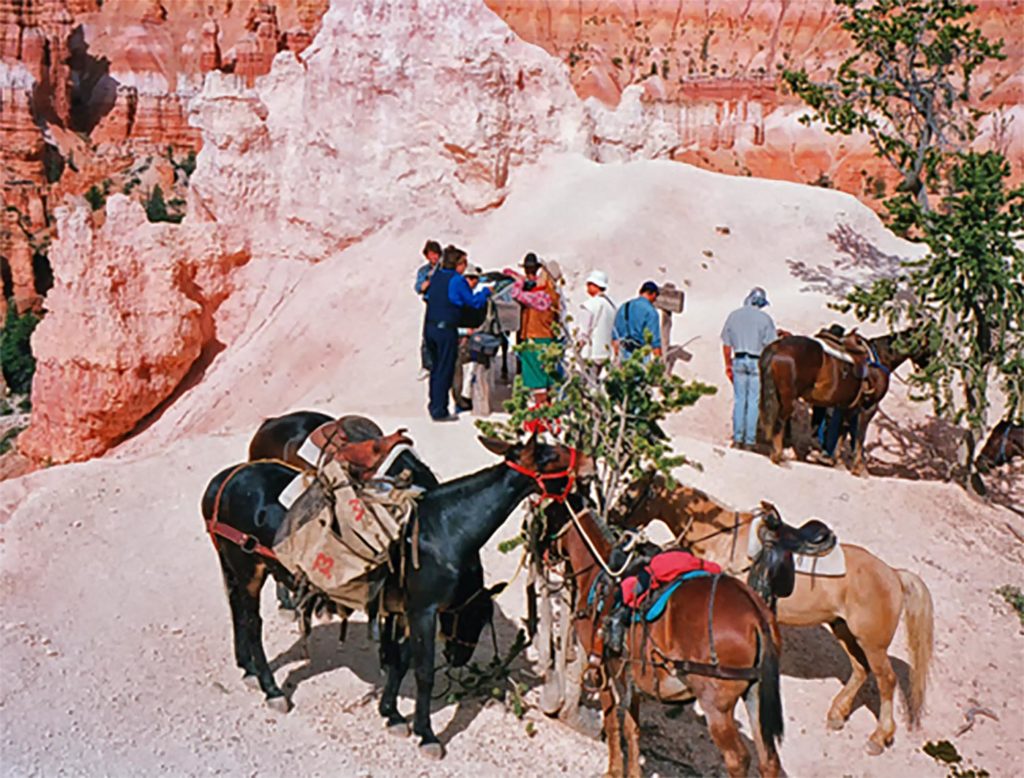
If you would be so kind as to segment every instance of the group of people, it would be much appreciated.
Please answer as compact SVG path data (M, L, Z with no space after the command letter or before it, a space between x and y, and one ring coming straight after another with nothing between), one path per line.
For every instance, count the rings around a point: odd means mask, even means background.
M421 379L429 378L429 415L435 421L444 422L456 420L458 415L449 411L448 398L455 377L459 343L458 331L469 313L486 307L492 295L490 288L476 289L481 273L480 269L469 264L466 252L452 245L442 248L436 240L427 240L423 250L425 261L417 270L414 288L425 304L425 310L421 349ZM627 359L633 352L649 343L657 357L662 353L660 319L654 304L659 294L659 286L648 280L640 288L638 296L618 308L607 294L609 282L606 272L595 270L586 278L587 299L581 306L578 349L582 358L598 373L609 359ZM526 254L520 266L522 271L506 268L503 273L513 279L510 295L521 307L518 343L525 345L520 350L519 370L524 386L533 392L534 404L544 404L555 379L542 356L545 349L559 337L558 327L562 319L563 303L559 277L548 270L534 252Z

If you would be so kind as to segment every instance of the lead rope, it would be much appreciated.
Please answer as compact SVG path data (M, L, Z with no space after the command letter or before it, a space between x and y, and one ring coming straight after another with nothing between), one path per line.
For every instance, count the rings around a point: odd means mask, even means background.
M627 559L617 571L611 569L596 548L584 529L576 512L567 500L565 505L575 526L595 560L606 574L614 580L618 579L632 564L635 554L635 548L641 537L640 533L633 534L626 548L627 554Z

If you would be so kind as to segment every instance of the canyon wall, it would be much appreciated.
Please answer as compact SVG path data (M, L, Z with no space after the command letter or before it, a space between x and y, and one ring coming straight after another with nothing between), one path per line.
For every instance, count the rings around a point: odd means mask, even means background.
M338 0L320 21L323 2L269 3L195 2L153 3L77 0L0 0L2 113L3 157L5 212L0 247L19 295L37 295L39 257L49 254L54 287L45 300L48 314L32 340L39 362L34 388L32 425L18 446L37 460L68 461L96 455L115 443L195 381L220 349L231 348L271 303L224 325L217 313L246 268L290 260L319 262L389 225L418 227L440 212L473 214L502 205L519 167L550 152L574 151L601 162L654 158L685 160L722 171L808 181L826 178L862 196L875 169L862 140L833 138L796 122L801 108L778 88L777 69L796 60L819 72L833 66L842 46L830 3L707 2L696 17L693 3L577 4L563 14L564 4L489 2L519 33L483 4L450 0ZM183 224L152 224L130 196L157 184L179 190L188 207ZM624 78L623 42L641 34L634 65L651 55L655 41L674 57L655 77ZM983 74L989 99L1006 106L1020 82L1019 40L1002 70ZM62 40L77 88L65 95L61 61L33 52L57 50ZM65 197L102 184L105 206ZM179 150L200 148L194 171L183 175ZM987 5L986 25L1011 24ZM316 37L290 32L322 25ZM55 221L50 212L61 199L68 203Z
M231 70L250 84L268 71L278 51L301 52L314 37L329 0L104 0L0 0L0 130L3 134L0 163L5 209L0 226L0 253L3 281L0 314L11 296L20 309L40 306L50 284L47 251L55 226L51 211L67 194L78 195L94 188L101 198L120 190L142 201L157 183L170 198L183 197L186 181L175 175L175 164L200 148L200 132L188 123L188 102L199 92L204 71Z
M870 201L893 179L888 167L876 160L865 136L829 136L819 128L806 128L796 120L806 111L800 100L784 90L779 77L783 68L804 67L815 77L826 78L850 52L850 41L840 25L834 0L635 0L627 4L610 0L485 0L522 38L542 46L569 65L573 85L582 98L592 97L609 106L629 103L615 122L606 122L601 133L610 149L594 151L598 157L616 158L654 132L666 141L655 146L662 155L721 172L833 186ZM986 65L976 74L972 89L977 107L994 113L983 129L980 145L1000 147L1011 158L1017 180L1024 176L1024 37L1021 33L1022 0L979 0L971 21L992 39L1004 38L1007 60Z
M220 349L239 345L231 339L257 322L218 329L217 309L242 264L324 259L390 223L417 222L442 209L473 213L498 206L506 196L515 166L537 161L548 150L582 149L582 111L563 64L517 37L483 4L358 1L328 11L320 34L298 60L290 50L277 53L271 73L250 85L244 74L210 72L191 106L190 119L204 139L188 189L188 214L182 225L148 224L139 206L116 194L95 214L81 200L60 211L57 240L51 253L55 285L46 302L49 312L32 339L38 359L31 425L19 440L19 449L32 457L57 462L92 457L119 440L166 399L189 384L191 370L197 370Z

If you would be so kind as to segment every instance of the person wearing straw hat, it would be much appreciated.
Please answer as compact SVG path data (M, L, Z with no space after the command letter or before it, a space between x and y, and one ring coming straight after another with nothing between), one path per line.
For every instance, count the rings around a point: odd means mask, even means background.
M547 402L547 391L553 382L552 376L545 370L541 357L543 350L556 339L554 330L560 303L560 297L553 279L546 273L541 273L542 265L535 253L531 252L524 257L522 265L526 277L518 277L510 294L522 307L519 341L528 345L520 352L523 384L526 388L534 390L535 401L539 404Z
M612 356L612 335L617 308L607 295L608 277L604 271L594 269L586 279L587 300L581 305L583 312L580 318L579 343L578 342L580 356L588 365L592 366L594 376L598 375L602 367Z

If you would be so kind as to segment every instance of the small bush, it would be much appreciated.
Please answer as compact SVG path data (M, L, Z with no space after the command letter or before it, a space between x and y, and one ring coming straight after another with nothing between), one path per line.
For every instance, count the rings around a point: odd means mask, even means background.
M1024 627L1024 593L1020 588L1010 585L1005 585L995 591L1016 611L1021 623Z
M36 362L30 348L30 336L41 319L31 312L19 315L12 299L9 301L7 315L3 330L0 334L0 368L11 391L17 394L25 394L30 393Z
M98 210L104 207L105 203L105 196L99 187L93 184L86 193L85 198L88 202L94 211Z
M0 438L0 455L7 453L13 446L14 441L17 436L25 427L15 426L6 431Z
M977 766L970 762L965 762L963 756L958 751L954 744L947 740L928 741L922 748L925 753L947 769L947 778L988 778L991 774L986 770Z
M161 187L156 184L145 202L145 207L147 218L150 222L165 222L180 223L184 214L172 214L168 212L167 207Z

